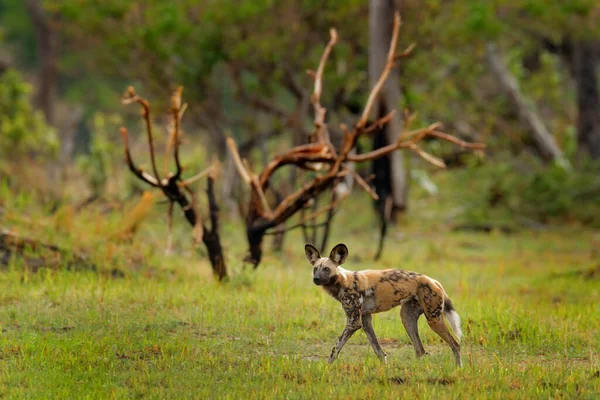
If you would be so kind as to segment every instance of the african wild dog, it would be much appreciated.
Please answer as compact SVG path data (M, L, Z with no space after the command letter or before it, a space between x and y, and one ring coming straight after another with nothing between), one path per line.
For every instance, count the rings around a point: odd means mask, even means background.
M322 258L314 246L307 244L305 248L306 257L313 266L313 282L317 285L322 286L325 291L341 303L347 317L347 324L337 343L333 348L328 361L333 363L346 342L358 329L363 328L374 351L382 362L386 362L386 354L380 346L372 325L372 314L382 312L401 305L401 318L415 349L418 358L426 352L419 337L417 320L423 312L432 330L448 343L454 354L457 365L461 367L460 344L451 334L446 325L443 316L449 323L457 339L461 338L460 318L440 283L433 279L424 275L408 271L391 269L379 270L348 271L340 267L348 257L348 248L343 244L338 244L332 250L328 258Z

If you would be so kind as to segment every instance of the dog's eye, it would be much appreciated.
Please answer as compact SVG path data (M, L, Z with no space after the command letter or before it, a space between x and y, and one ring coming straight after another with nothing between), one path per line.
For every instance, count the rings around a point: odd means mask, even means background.
M313 269L313 273L317 271L317 269L315 266Z
M329 267L325 267L324 270L324 272L329 273L330 272L330 268Z

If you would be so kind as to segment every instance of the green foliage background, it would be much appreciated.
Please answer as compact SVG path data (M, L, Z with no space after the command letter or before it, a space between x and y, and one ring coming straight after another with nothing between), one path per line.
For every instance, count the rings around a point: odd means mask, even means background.
M187 103L182 150L186 177L206 167L214 154L225 161L223 138L233 136L238 143L274 132L276 137L256 146L246 155L257 172L265 159L264 148L271 155L290 147L295 135L284 114L298 110L311 92L313 83L306 71L316 68L332 26L341 38L325 68L323 100L335 139L340 123L353 124L368 93L368 1L359 0L41 0L58 42L57 104L61 118L84 110L75 130L76 154L65 161L61 149L68 130L49 126L32 104L40 67L35 31L23 0L0 0L0 62L7 58L9 66L0 76L0 229L66 249L62 259L49 250L25 248L19 258L0 251L0 397L15 398L495 398L595 398L600 391L599 339L600 211L600 166L581 153L577 139L577 98L571 72L561 55L547 49L568 40L600 42L600 6L596 0L404 0L399 2L403 19L399 49L417 43L414 53L399 64L402 101L397 108L416 112L415 127L442 120L447 131L467 140L488 143L485 155L461 154L452 146L433 141L423 144L433 154L453 160L452 169L440 170L409 156L413 172L408 210L391 230L382 259L375 265L371 260L378 229L371 200L362 194L349 197L337 213L330 240L349 244L348 269L401 268L425 273L442 282L464 320L463 370L454 369L450 352L421 320L420 331L429 355L417 361L396 311L374 317L374 324L390 362L380 366L361 332L353 337L334 366L324 362L345 321L339 305L312 284L299 230L290 233L280 254L265 241L265 257L259 269L251 270L241 263L246 250L243 221L227 207L234 199L220 197L221 235L231 279L216 283L202 249L192 245L190 229L177 212L174 217L173 255L164 255L167 203L159 199L133 238L121 240L117 234L145 188L125 169L118 126L128 126L136 162L147 169L149 165L143 125L136 107L123 107L118 97L129 84L151 101L158 149L166 148L165 111L173 87L184 84ZM484 53L486 43L495 42L522 91L534 104L570 162L573 169L540 161L527 130L489 72ZM281 114L256 107L247 97L275 106ZM82 252L90 258L84 266L72 267L73 258ZM490 234L454 231L463 227L488 228ZM313 129L309 112L299 121L300 128ZM360 145L369 149L371 140L362 138ZM42 260L39 267L25 265L32 260ZM193 188L201 194L204 183Z
M0 76L0 159L10 159L14 160L27 154L42 155L53 155L58 147L58 141L54 129L47 125L41 112L34 110L30 101L30 97L32 90L31 84L27 83L19 72L13 69L9 69Z

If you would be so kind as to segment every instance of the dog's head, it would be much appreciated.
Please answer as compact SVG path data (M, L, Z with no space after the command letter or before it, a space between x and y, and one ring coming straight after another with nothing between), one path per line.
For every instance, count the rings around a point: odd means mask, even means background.
M337 279L337 267L344 263L348 255L348 248L343 244L336 245L331 251L330 255L326 258L321 256L318 250L313 246L309 244L305 244L305 253L308 260L313 266L313 282L317 285L327 285L335 283Z

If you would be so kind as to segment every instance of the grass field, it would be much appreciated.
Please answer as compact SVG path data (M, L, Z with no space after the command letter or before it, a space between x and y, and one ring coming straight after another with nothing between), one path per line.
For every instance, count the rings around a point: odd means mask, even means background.
M92 223L93 216L81 217L69 236L59 239L51 226L34 232L31 224L17 217L27 206L27 199L16 199L6 206L5 222L46 240L59 240L63 245L92 248L122 273L52 269L29 272L16 259L0 275L0 398L307 398L461 398L565 398L594 399L600 394L600 282L581 273L600 263L600 233L574 227L508 235L452 233L441 225L421 223L421 218L410 219L389 238L383 260L376 264L371 261L376 235L367 215L357 218L351 202L340 215L329 245L344 241L350 249L347 269L386 268L394 267L426 273L443 283L463 320L463 369L456 369L450 349L420 320L420 332L429 355L417 361L397 310L374 316L374 327L388 356L387 366L379 363L361 330L351 339L334 365L325 361L346 320L340 305L311 283L311 267L304 258L302 237L296 231L287 238L284 254L269 253L256 271L242 269L239 262L246 248L238 225L226 222L223 231L232 278L228 283L215 283L205 258L198 257L189 244L189 228L178 221L176 255L163 256L162 208L157 213L157 221L146 225L132 246L113 247L99 239L117 220ZM414 206L416 216L427 207Z

